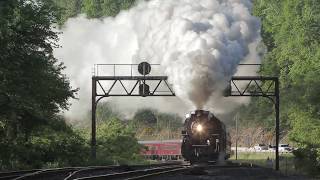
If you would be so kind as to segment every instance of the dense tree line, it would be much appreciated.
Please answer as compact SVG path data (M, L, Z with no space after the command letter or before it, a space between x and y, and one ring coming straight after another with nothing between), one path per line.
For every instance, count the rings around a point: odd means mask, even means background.
M119 111L119 109L114 104L107 102L100 102L97 107L97 122L99 127L102 122L102 124L111 119L117 119L126 124L128 128L135 132L135 136L140 140L151 140L176 139L181 139L181 132L183 123L183 119L177 114L161 112L155 109L149 108L142 108L137 110L132 117L126 118L124 113ZM88 119L79 127L88 127L92 124L90 118L86 118Z
M143 109L137 112L132 120L126 120L121 113L107 103L100 103L97 110L97 160L90 159L90 131L89 123L82 125L77 131L70 125L68 125L63 117L59 115L61 110L68 110L70 98L76 98L77 89L73 89L69 84L69 80L62 72L66 67L52 55L53 48L58 48L58 33L53 30L53 25L62 25L65 20L80 13L86 13L89 18L108 16L114 16L122 9L126 9L133 5L135 1L131 0L115 1L74 0L70 1L61 0L43 1L27 1L13 0L11 1L0 1L0 46L0 160L0 169L22 169L52 167L90 165L102 165L118 163L142 163L139 154L141 147L137 142L137 131L147 132L148 137L151 128L153 134L158 132L163 133L160 129L177 130L182 121L178 116L159 112L148 109ZM156 123L158 128L153 129ZM170 124L171 119L176 120ZM88 115L87 120L91 120Z
M183 122L182 118L178 115L177 114L169 113L158 112L158 111L154 109L144 108L146 109L141 109L137 111L132 119L128 121L129 125L137 132L136 136L140 139L145 140L153 140L174 139L180 139L181 137L181 133Z
M267 53L262 62L261 75L272 76L277 76L280 78L281 116L281 136L288 134L291 141L294 142L299 149L295 152L295 156L309 162L304 164L311 165L319 170L320 166L320 143L319 139L320 133L320 94L319 94L320 80L320 1L316 0L284 0L280 1L274 0L254 0L254 14L260 17L262 22L262 34L263 42L267 49ZM270 129L274 128L274 116L271 103L266 100L260 99L252 99L251 103L246 107L241 109L242 124L259 124Z
M57 33L53 31L51 27L56 21L55 6L49 3L40 3L36 4L31 2L25 1L11 0L13 1L1 1L0 8L0 92L0 144L1 148L0 153L0 168L21 168L40 167L45 164L58 163L61 165L74 165L78 163L81 158L75 154L82 154L80 147L83 147L83 142L78 134L71 129L57 113L61 110L67 110L68 106L68 100L75 97L76 89L72 89L67 78L61 73L65 67L55 59L52 53L54 47L57 47ZM70 156L74 158L66 158Z
M61 19L61 8L56 6L55 1L33 1L12 0L8 1L0 1L0 117L0 169L22 169L67 166L76 166L90 164L104 164L138 159L139 147L131 129L119 120L109 117L110 121L104 120L98 129L97 138L98 145L101 150L98 161L92 161L89 156L89 130L86 129L82 131L76 130L66 123L63 117L59 115L61 110L67 110L69 106L69 99L76 97L77 89L71 87L68 79L61 71L66 67L53 56L53 48L58 48L58 33L53 30L53 25L58 24ZM123 142L119 148L128 150L124 152L116 149L112 150L119 142ZM106 132L115 132L110 135Z
M60 11L59 20L59 24L62 25L68 18L73 17L79 14L86 14L87 17L92 18L99 18L107 16L115 16L123 9L128 9L135 4L136 0L54 0L55 4L56 4Z

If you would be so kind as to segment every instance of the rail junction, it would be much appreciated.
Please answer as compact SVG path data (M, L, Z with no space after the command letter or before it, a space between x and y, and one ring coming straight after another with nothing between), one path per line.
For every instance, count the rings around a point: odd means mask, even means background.
M149 179L156 180L167 179L171 180L180 179L186 180L201 179L286 179L308 179L305 177L289 176L285 176L274 170L273 169L260 167L252 164L244 164L228 161L224 164L196 164L192 165L179 161L174 162L146 165L134 165L130 166L126 165L112 166L75 167L47 169L39 169L27 171L20 171L0 173L0 179L13 180L40 180L44 179L49 180L90 180L115 179L119 180L128 179L132 180Z

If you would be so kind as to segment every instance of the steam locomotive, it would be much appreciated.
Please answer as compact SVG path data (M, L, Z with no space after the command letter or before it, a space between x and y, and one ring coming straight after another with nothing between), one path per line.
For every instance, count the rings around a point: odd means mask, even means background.
M181 146L181 153L184 158L192 163L197 162L205 162L212 161L216 162L222 160L228 159L230 157L231 149L231 143L229 134L226 131L225 125L216 117L212 113L208 111L201 110L197 110L187 115L184 124L184 129L182 132L182 136L183 138Z

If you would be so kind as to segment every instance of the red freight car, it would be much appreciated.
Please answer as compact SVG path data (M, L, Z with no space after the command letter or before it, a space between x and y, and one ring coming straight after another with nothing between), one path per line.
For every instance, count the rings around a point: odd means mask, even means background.
M145 146L141 152L142 155L149 159L158 160L174 160L181 159L181 140L161 140L157 141L138 141L140 145L141 144Z

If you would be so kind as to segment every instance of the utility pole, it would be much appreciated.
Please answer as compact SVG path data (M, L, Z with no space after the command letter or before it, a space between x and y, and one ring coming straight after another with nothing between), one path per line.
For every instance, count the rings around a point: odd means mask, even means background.
M168 139L170 139L170 132L171 130L170 131L171 127L170 129L171 125L170 122L171 122L169 118L168 123Z
M238 143L238 112L235 117L236 127L236 161L238 158L238 152L237 154L238 150L237 151Z
M275 106L276 116L276 120L275 124L276 128L275 127L276 135L276 166L275 168L278 172L279 170L279 144L280 128L280 119L279 114L280 116L280 110L279 106L280 102L279 95L279 80L280 79L276 78L275 83Z

